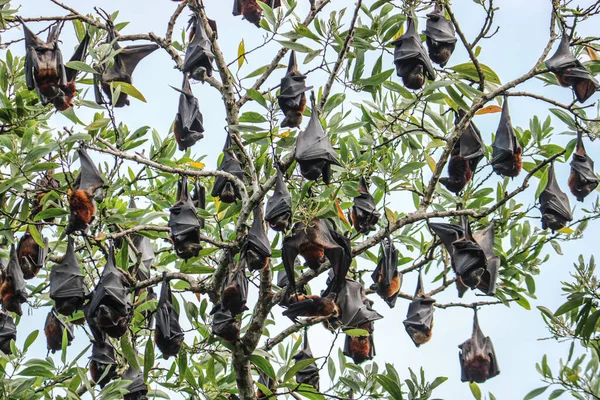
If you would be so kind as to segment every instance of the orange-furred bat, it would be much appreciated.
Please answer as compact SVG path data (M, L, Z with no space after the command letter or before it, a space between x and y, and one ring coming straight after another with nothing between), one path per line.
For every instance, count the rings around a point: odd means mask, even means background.
M0 296L2 299L2 304L4 309L15 313L20 316L22 315L22 309L21 304L27 302L27 291L22 271L19 265L17 253L14 245L11 245L10 255L10 259L6 268L2 270L2 282L0 288Z
M66 82L59 84L60 91L57 97L55 97L52 101L56 109L60 111L64 111L72 107L72 100L76 93L76 80L79 70L73 69L65 66L66 76ZM87 50L90 39L89 33L87 31L84 37L78 46L75 52L69 61L84 61L87 55Z
M53 353L62 349L62 343L63 333L66 328L67 332L68 345L70 345L74 337L71 326L62 321L58 316L56 310L52 309L49 313L46 320L44 328L45 336L46 334L47 349Z
M389 238L385 238L382 244L382 254L375 270L371 276L374 282L374 289L379 296L387 303L390 308L394 307L402 282L402 276L398 271L398 250L394 248L393 241Z
M577 198L577 200L582 202L584 198L590 194L599 185L599 180L594 172L594 162L587 154L583 142L582 132L578 130L577 137L577 145L571 163L571 170L568 182L568 185L572 194Z
M415 295L409 306L407 314L407 319L403 321L403 323L407 332L417 347L428 342L431 338L432 334L434 306L435 300L429 296L424 294L423 278L422 271L420 271Z
M366 336L354 336L346 335L343 352L346 356L351 358L356 365L360 364L365 361L370 360L374 357L375 353L374 344L372 334Z
M281 87L278 97L278 102L281 109L285 116L284 120L281 123L281 127L290 127L292 128L299 127L302 121L302 115L305 109L307 100L305 92L313 88L307 87L305 83L307 76L300 73L298 68L295 51L291 50L288 67L286 75L282 78L280 87Z
M475 312L472 337L462 344L458 346L460 350L459 357L461 368L461 381L466 382L473 382L482 383L500 373L495 353L491 339L483 335L478 323L477 313Z
M289 308L283 312L283 315L288 317L292 320L296 322L298 317L306 317L333 316L339 314L339 309L335 301L337 295L335 292L331 292L323 297L316 295L303 295L291 296ZM297 301L295 301L295 297L297 297Z
M416 90L422 88L427 78L431 80L435 80L435 72L419 36L416 29L416 18L408 15L406 31L400 38L391 43L395 46L394 53L394 63L396 67L397 75L402 78L405 87Z
M426 29L422 32L426 35L426 42L430 59L435 63L443 67L445 66L453 52L457 41L455 34L455 30L452 22L445 18L442 6L438 2L433 12L427 15Z
M102 388L109 382L117 376L116 370L117 366L117 362L115 358L114 349L109 342L100 342L92 341L92 353L90 359L89 369L92 380L94 382Z
M27 227L27 230L20 240L17 246L17 253L20 267L23 273L24 279L31 279L35 277L43 266L48 252L48 239L42 237L44 245L43 249L39 244L37 244Z
M440 178L439 182L443 185L450 191L456 194L460 193L471 179L476 170L478 164L485 154L480 132L474 124L470 122L456 143L451 153L451 157L448 163L448 173L449 177ZM464 110L459 110L455 117L455 124L457 124L464 118L465 114Z
M271 253L271 249L269 241L263 225L263 220L260 216L260 210L257 208L254 209L254 219L241 251L241 255L245 260L250 271L255 271L265 268L268 264Z
M277 8L281 6L281 0L234 0L233 11L233 16L243 15L243 18L252 23L258 27L262 16L262 9L257 3L257 1L261 1L269 6L273 9Z
M26 84L29 90L35 89L43 105L50 103L56 97L60 94L60 84L64 85L67 81L65 68L61 52L58 46L58 38L62 24L57 24L50 28L47 41L45 42L29 29L21 19L20 21L24 27L26 51L25 66L25 74Z
M78 151L81 166L80 171L76 178L73 186L73 190L69 198L70 214L69 222L65 230L65 234L70 234L76 231L84 231L88 229L89 225L94 219L96 211L95 201L102 201L104 197L104 189L105 183L102 176L85 149L82 146Z
M493 149L491 163L494 170L497 174L510 177L517 177L522 168L522 148L517 140L512 124L509 112L507 99L505 97L500 121L492 147Z

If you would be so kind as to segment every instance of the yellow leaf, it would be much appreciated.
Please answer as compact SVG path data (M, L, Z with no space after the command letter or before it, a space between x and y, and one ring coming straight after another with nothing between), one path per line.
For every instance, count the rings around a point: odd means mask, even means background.
M205 166L205 164L201 162L186 162L186 164L198 169L203 169Z
M278 138L285 138L289 136L291 132L292 131L288 129L288 130L285 131L277 135Z
M497 113L502 111L502 108L499 106L495 105L491 105L478 110L475 114L475 115L479 115L493 113Z
M393 41L394 41L400 38L404 33L404 24L399 30L393 37Z
M107 237L105 233L101 232L96 236L96 238L95 239L99 241L104 241Z
M588 55L591 60L597 60L599 59L597 54L594 49L589 46L585 46L586 52L587 50Z
M393 223L396 221L396 217L393 211L386 207L385 208L385 212L387 219L391 222L389 223Z
M340 206L338 199L336 199L335 202L337 213L339 218L343 221L348 225L350 225L350 224L345 215L344 214L344 213Z
M426 154L426 157L427 163L432 172L436 171L435 170L436 165L436 161L428 154Z
M243 64L245 60L245 47L244 40L242 39L238 47L238 70L240 69Z
M557 231L560 233L569 234L576 232L572 229L568 227L564 227Z

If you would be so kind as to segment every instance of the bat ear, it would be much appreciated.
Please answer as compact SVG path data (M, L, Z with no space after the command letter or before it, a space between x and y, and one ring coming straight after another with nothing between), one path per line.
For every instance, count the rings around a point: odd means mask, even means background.
M424 295L424 277L422 269L420 269L419 272L416 290L415 293L415 297Z
M290 53L290 54L287 73L288 72L289 73L298 69L296 54L294 50L293 49Z
M45 44L34 32L29 29L23 20L19 17L18 18L18 19L21 23L22 24L25 36L25 41L26 47L36 47L41 46Z

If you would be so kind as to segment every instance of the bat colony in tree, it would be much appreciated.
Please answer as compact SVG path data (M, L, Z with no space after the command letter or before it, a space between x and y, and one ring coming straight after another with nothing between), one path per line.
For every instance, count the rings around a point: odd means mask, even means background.
M248 308L248 281L246 269L252 272L269 268L272 252L265 225L284 234L281 254L284 270L278 277L278 285L284 293L280 305L286 308L283 314L296 322L305 317L326 317L327 329L360 332L346 335L343 353L357 364L375 357L374 322L383 317L374 310L362 282L349 276L352 259L351 232L341 233L334 221L323 218L294 218L292 199L286 183L288 170L280 163L276 168L275 190L266 203L264 218L260 207L253 209L253 220L236 258L234 253L229 255L226 274L220 285L220 299L212 310L212 333L230 343L240 339L241 316ZM64 232L68 236L66 254L50 271L49 295L53 303L44 327L49 352L60 351L65 334L70 344L74 327L63 318L83 310L93 343L89 369L92 380L101 387L119 375L120 370L110 338L119 339L128 331L133 316L132 287L115 260L115 249L127 244L121 240L111 243L100 278L89 293L80 267L73 235L86 232L94 222L97 202L102 202L107 183L85 148L82 143L77 152L81 167L68 196L69 220ZM472 233L468 216L461 216L460 223L428 222L429 230L441 241L449 256L460 298L469 288L494 297L501 261L494 251L494 224ZM437 76L432 62L444 68L457 43L453 25L439 3L427 17L424 46L417 31L416 15L408 15L405 32L393 42L395 70L406 88L418 90ZM58 46L61 23L51 27L45 42L23 24L27 52L24 71L28 89L35 89L42 104L53 104L57 110L68 110L77 94L75 84L78 71L65 66ZM204 126L199 103L192 91L190 79L203 81L212 76L214 57L212 43L200 15L195 13L189 22L190 37L182 67L183 80L173 129L179 150L184 151L203 138ZM42 237L43 248L28 230L10 250L10 259L2 264L0 327L0 351L11 353L10 341L16 339L16 328L10 312L22 316L21 304L27 301L26 279L33 279L44 266L48 253L48 240ZM201 239L204 222L197 210L206 208L205 189L195 181L191 196L187 176L180 176L175 204L171 205L168 225L175 255L187 261L202 251ZM294 158L304 179L332 183L332 166L341 164L320 119L320 108L312 94L309 123L297 136ZM121 91L113 102L114 86L120 82L131 84L133 72L140 61L160 46L156 45L134 45L121 48L117 43L118 32L108 18L106 41L117 52L111 65L96 65L98 73L94 75L95 100L98 104L129 105L128 95ZM446 176L438 181L459 196L473 177L485 153L481 133L470 121L451 151ZM154 341L165 359L179 354L184 338L167 275L164 271L156 313L145 314L147 319L155 318ZM545 62L561 84L572 88L579 102L585 102L600 86L570 50L571 35L564 31L557 52ZM472 337L459 346L462 381L482 382L500 373L492 343L481 331L475 313ZM278 104L284 116L280 127L299 128L307 111L307 77L299 71L295 52L291 50L287 71L281 80ZM505 97L490 162L495 173L512 178L521 173L523 151L511 123L508 102ZM372 276L372 290L393 309L402 285L402 275L398 270L399 253L390 234L382 240L380 257ZM237 147L228 133L210 195L225 203L234 203L243 197L231 175L243 182L246 173L236 154ZM405 330L418 348L432 338L434 301L425 291L422 270L404 322ZM561 189L550 164L547 183L539 198L543 229L559 230L573 219L567 195ZM369 177L361 175L349 218L356 235L367 235L376 230L381 216L368 186ZM583 143L583 133L579 131L568 184L571 192L580 202L596 188L599 182ZM326 261L332 266L326 289L321 294L309 294L304 285L297 285L298 255L303 257L308 268L317 272ZM136 280L149 280L155 255L150 238L137 234L131 239L141 256L141 268L135 268ZM62 204L43 204L45 195L60 186L50 171L35 184L39 194L33 202L33 213ZM130 366L121 377L132 381L125 399L144 399L148 390L141 372ZM256 0L234 0L233 12L259 27L262 11ZM296 381L319 389L319 370L314 362L296 372ZM91 38L87 32L70 60L85 62ZM293 357L296 362L313 358L305 329L302 349ZM271 389L276 382L261 372L259 383ZM457 127L465 117L465 110L458 109L454 117ZM279 0L259 0L273 8L281 6ZM146 289L148 298L155 295L151 288L134 291L137 297ZM216 35L216 22L208 22ZM259 389L257 397L267 398Z

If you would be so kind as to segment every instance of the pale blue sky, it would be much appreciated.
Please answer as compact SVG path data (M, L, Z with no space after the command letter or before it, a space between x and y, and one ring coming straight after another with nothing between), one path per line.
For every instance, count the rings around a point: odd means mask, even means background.
M547 352L550 366L557 367L559 358L567 354L568 344L559 345L552 341L537 341L549 335L535 306L540 304L555 310L563 301L559 282L569 280L569 273L578 253L583 253L587 260L595 244L594 237L600 231L592 223L585 240L562 245L565 256L552 255L537 280L537 300L531 300L533 310L528 312L515 305L510 308L496 306L484 308L480 313L480 322L483 332L492 337L498 358L501 374L481 386L484 392L492 391L499 400L521 399L531 390L541 385L534 365ZM436 310L433 340L417 350L405 332L402 324L408 303L400 299L395 309L391 310L376 297L376 309L386 317L376 324L376 361L382 366L387 362L394 363L401 378L407 378L409 366L416 370L422 365L431 381L437 376L446 376L450 379L434 392L434 397L446 399L466 399L471 397L468 384L461 382L457 346L470 336L472 325L472 311L467 309ZM547 40L550 6L548 0L503 0L495 20L502 27L495 37L482 43L480 61L492 67L504 83L527 71L539 56ZM132 99L132 106L116 110L117 119L126 123L132 130L144 124L156 128L162 135L166 135L176 112L179 94L168 87L181 85L181 74L173 66L171 58L160 49L140 63L132 82L146 96L147 104ZM166 28L166 20L177 4L167 0L93 1L66 1L66 3L82 12L90 12L97 2L109 13L120 10L119 21L132 21L122 34L153 31L162 36ZM262 43L264 31L231 15L231 0L205 1L208 15L218 21L221 47L228 60L234 60L240 40L244 38L246 50ZM217 92L208 85L196 84L193 89L204 115L205 137L192 149L195 155L207 154L207 168L213 168L223 143L224 111ZM531 117L538 114L543 121L548 113L546 105L530 99L510 99L513 125L527 127ZM455 1L454 10L468 38L472 38L478 31L483 15L470 1ZM46 0L23 1L20 16L63 15L63 10ZM26 312L19 327L19 345L32 329L41 329L48 307L30 314ZM571 92L560 87L544 88L540 81L533 81L518 88L538 92L563 102L570 102ZM314 356L323 356L328 352L331 335L319 326L310 330ZM499 114L474 118L488 144L498 124ZM258 51L248 57L249 64L242 68L242 77L272 58L272 49ZM68 26L62 37L64 55L69 58L76 41ZM469 61L460 43L448 66ZM75 344L69 349L71 356L86 344L85 334L78 329ZM435 298L441 302L456 301L455 289L451 289ZM567 163L556 167L562 185L566 190ZM412 274L405 278L403 291L412 293L416 277ZM565 144L571 138L557 135L564 128L555 120L556 143ZM45 354L45 340L41 335L31 351ZM351 4L349 0L334 0L325 12ZM52 118L54 126L72 125L62 114ZM520 199L532 202L537 181ZM597 144L586 142L587 151L598 159ZM310 75L308 84L318 86L324 83L317 75ZM580 34L591 32L591 23L584 23L579 26ZM299 15L304 16L309 2L300 0ZM20 42L10 49L16 54L23 54L24 46ZM188 19L184 15L178 22L175 38ZM91 112L76 110L83 121L88 120ZM583 203L589 205L598 198L595 192ZM575 218L581 205L571 197L571 205L576 206ZM517 178L508 188L515 188L523 178ZM287 320L278 318L282 330L288 324ZM391 67L392 59L384 58L384 67ZM463 299L468 302L475 298L469 292ZM323 370L322 377L324 388L327 373ZM93 94L90 89L86 99L93 100ZM275 74L274 83L278 82L281 74ZM2 40L14 37L10 32ZM281 309L275 308L275 314L279 315ZM579 1L586 5L592 1ZM535 209L532 215L538 217Z

